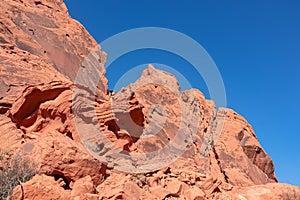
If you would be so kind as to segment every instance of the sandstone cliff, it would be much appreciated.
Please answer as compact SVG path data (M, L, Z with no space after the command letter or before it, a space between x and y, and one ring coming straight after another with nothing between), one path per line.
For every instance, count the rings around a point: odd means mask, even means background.
M104 67L107 56L80 23L70 18L67 9L62 0L3 0L1 4L0 33L0 149L2 153L0 163L0 171L18 155L33 163L38 173L28 181L22 182L13 189L12 199L242 199L300 199L300 187L277 183L272 160L260 144L251 125L241 116L232 110L224 108L216 109L214 102L206 99L200 91L193 89L181 92L175 77L150 65L143 73L139 79L116 94L111 94L108 90ZM86 71L90 69L98 82L76 79L79 70ZM89 63L84 62L87 56Z

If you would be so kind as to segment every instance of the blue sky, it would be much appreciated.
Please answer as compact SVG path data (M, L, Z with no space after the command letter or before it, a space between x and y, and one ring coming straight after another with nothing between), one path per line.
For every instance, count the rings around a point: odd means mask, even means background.
M205 1L195 0L191 1L163 0L133 0L129 1L117 0L98 1L94 0L78 1L65 0L71 16L80 21L95 39L100 43L106 39L120 32L130 29L142 27L162 27L172 29L186 34L202 45L214 60L222 76L225 86L227 98L227 107L232 108L245 117L253 127L262 145L275 163L276 174L280 182L290 183L300 186L300 144L300 59L300 1L295 0L285 1L274 0L254 1ZM208 92L205 83L200 76L196 76L191 65L179 57L164 51L148 49L129 53L113 63L107 72L110 88L113 88L122 75L133 67L146 63L160 63L171 66L188 79L192 86L198 88L209 98Z

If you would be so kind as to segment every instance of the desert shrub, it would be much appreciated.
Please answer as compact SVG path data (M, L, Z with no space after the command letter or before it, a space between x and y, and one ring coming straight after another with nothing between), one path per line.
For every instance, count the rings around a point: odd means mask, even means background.
M2 161L5 157L6 156L10 153L10 149L8 148L3 148L5 149L0 149L0 161Z
M37 173L36 169L36 165L27 158L24 158L19 155L15 155L10 161L5 164L3 164L0 170L0 200L4 200L11 195L12 192L15 187L29 180Z

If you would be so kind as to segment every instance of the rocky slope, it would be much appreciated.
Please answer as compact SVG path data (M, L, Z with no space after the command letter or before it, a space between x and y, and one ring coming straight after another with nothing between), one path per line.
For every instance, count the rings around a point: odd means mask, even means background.
M118 94L111 94L108 90L104 67L106 55L82 26L70 17L62 0L3 0L1 5L0 28L0 149L2 153L0 163L1 171L18 155L33 163L38 173L27 182L23 182L12 191L11 199L242 199L300 199L300 187L277 183L272 160L261 146L252 128L244 118L232 110L224 108L216 109L213 101L207 100L201 92L195 89L181 92L175 77L150 66L144 71L139 80L123 89ZM79 71L94 76L87 80L77 76Z

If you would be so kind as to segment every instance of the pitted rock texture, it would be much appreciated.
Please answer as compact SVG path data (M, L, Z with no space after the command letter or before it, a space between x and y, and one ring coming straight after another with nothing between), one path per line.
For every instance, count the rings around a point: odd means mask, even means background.
M270 199L300 199L299 187L278 183L274 171L274 164L259 142L251 125L241 116L232 110L224 108L217 109L213 101L209 100L197 89L181 91L175 76L159 70L150 65L136 82L129 85L117 93L109 93L105 73L106 55L80 23L70 18L67 9L62 0L3 0L0 7L0 119L0 170L16 156L21 156L33 163L38 173L27 182L18 184L11 195L12 199L151 199ZM128 168L136 169L130 173L120 170ZM137 153L143 155L137 158L129 156ZM145 167L145 171L138 171L141 166ZM122 158L117 157L122 154Z
M0 69L1 75L0 88L0 106L8 107L18 97L25 87L42 83L47 83L53 81L71 81L75 80L78 70L84 67L83 62L93 49L97 67L100 71L99 75L100 79L99 86L104 95L107 91L107 81L105 77L105 73L104 64L106 60L106 54L102 51L95 41L82 26L76 21L70 18L66 6L62 0L2 0L0 8L1 12L0 21Z
M274 172L274 165L270 157L266 153L260 145L256 136L252 128L245 119L232 110L228 109L220 109L218 113L224 116L225 120L222 132L214 148L214 153L219 163L219 166L227 182L239 186L245 186L277 182Z
M105 114L99 117L108 128L104 132L116 137L110 141L117 143L122 140L123 150L129 152L150 153L148 152L158 151L168 145L178 135L182 136L176 144L178 149L185 149L184 153L174 162L170 161L171 167L178 168L186 168L209 175L215 176L219 178L223 181L237 186L246 186L276 182L273 162L260 145L252 128L245 119L232 110L221 108L217 111L213 102L205 99L202 93L194 89L181 92L175 77L171 75L156 69L150 65L143 73L140 79L122 90L112 97L110 114L102 110L110 107L103 107L97 112ZM160 163L171 157L171 153L167 152L168 157L161 150L156 156L157 161L161 157ZM104 146L103 150L98 153L101 154L108 151ZM134 164L140 164L138 159ZM124 132L128 134L121 134Z
M92 178L94 184L98 184L102 182L104 178L105 174L106 166L93 157L87 152L83 146L74 141L58 132L52 131L43 136L25 143L21 146L21 150L20 155L31 158L31 159L37 166L39 172L47 175L56 177L60 177L64 179L67 185L71 184L75 181L86 176L90 175Z

